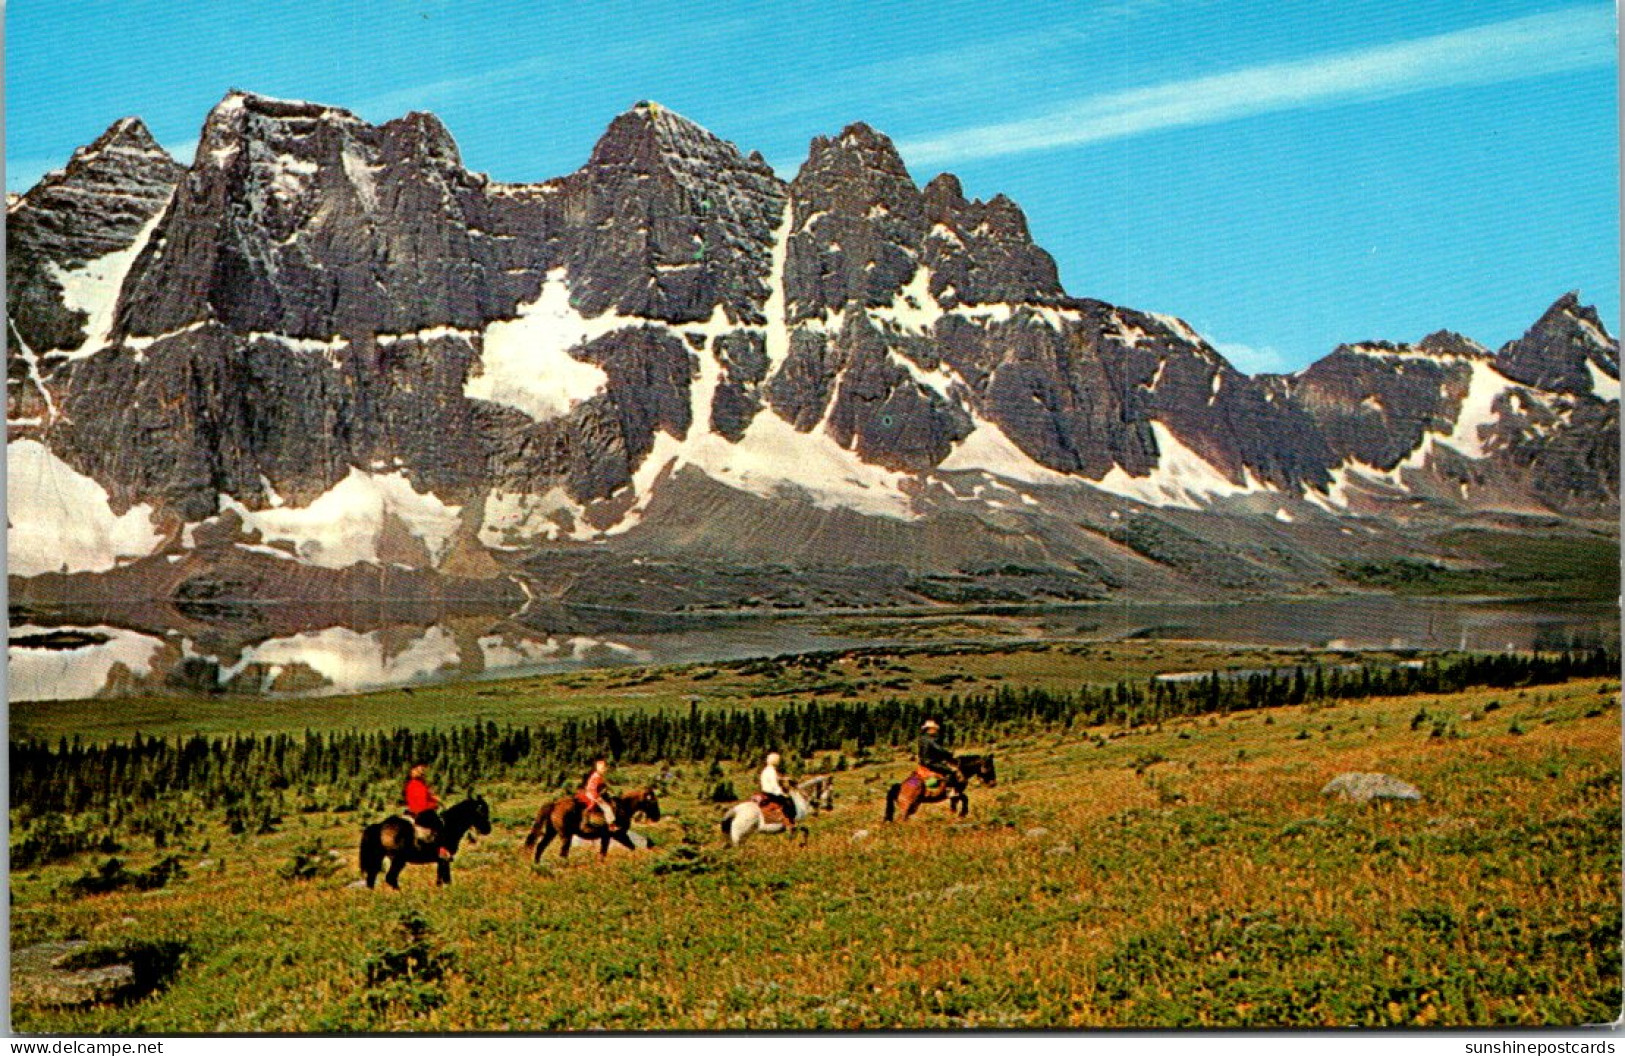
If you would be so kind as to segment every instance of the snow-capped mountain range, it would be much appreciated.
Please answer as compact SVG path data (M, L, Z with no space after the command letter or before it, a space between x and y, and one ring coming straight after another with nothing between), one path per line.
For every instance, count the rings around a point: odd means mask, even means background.
M1334 585L1340 560L1426 549L1414 526L1477 517L1613 519L1618 505L1618 347L1593 310L1564 295L1519 339L1494 352L1446 331L1412 344L1347 344L1294 376L1245 376L1180 319L1068 295L1014 202L969 200L951 174L917 187L889 139L860 123L816 141L793 180L660 105L642 102L613 121L581 170L540 184L502 184L465 169L444 126L420 112L375 127L340 109L232 92L208 115L190 168L166 155L138 119L125 118L8 207L8 558L14 593L83 590L85 572L160 595L251 592L279 576L380 567L482 582L516 575L529 595L695 607L1149 593ZM810 588L816 570L868 569L861 583Z

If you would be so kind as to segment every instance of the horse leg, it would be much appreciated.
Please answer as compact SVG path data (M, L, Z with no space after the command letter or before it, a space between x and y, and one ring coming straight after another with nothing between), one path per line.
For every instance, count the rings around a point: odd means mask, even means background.
M400 890L399 877L406 863L404 852L389 856L390 866L385 875L385 881L388 886L396 890Z
M894 784L889 789L886 796L885 822L889 822L893 821L898 799L901 791L901 784Z
M437 859L437 886L449 886L451 883L451 874L450 861L443 858Z
M533 857L533 862L540 862L544 851L554 839L557 834L557 830L549 824L545 828L541 839L535 846Z
M524 846L531 847L535 845L539 837L543 837L543 845L553 836L549 830L549 812L545 807L538 815L524 842ZM540 855L539 849L536 855Z
M376 850L374 846L373 833L369 830L364 830L360 843L358 856L360 870L369 889L373 887L378 866Z
M561 835L561 846L560 855L561 859L567 858L568 852L575 834L571 829L565 829Z

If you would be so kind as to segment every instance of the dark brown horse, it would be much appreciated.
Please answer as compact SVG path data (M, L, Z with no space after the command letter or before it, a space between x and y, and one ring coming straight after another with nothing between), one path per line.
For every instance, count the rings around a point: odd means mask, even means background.
M962 817L968 814L967 785L972 778L979 779L990 787L997 784L993 754L956 756L953 762L953 774L943 780L935 787L929 787L918 770L902 782L891 786L887 793L885 821L893 821L898 807L902 808L902 819L907 820L921 804L948 801L951 809Z
M399 875L406 864L437 864L437 886L451 884L450 859L439 857L439 846L443 844L454 857L463 837L471 831L487 836L491 830L489 807L483 798L471 797L442 812L441 844L423 844L416 839L412 822L405 818L395 816L364 828L360 844L360 866L368 888L372 888L386 858L390 863L384 881L392 888L399 889Z
M636 849L625 829L634 817L641 815L652 821L659 821L661 816L659 803L654 788L610 798L618 825L613 829L606 825L601 814L588 809L573 795L563 797L543 806L525 840L525 847L534 847L533 861L539 861L545 849L555 837L562 837L560 856L566 858L573 839L597 839L600 844L600 856L607 856L609 841L613 839L629 849Z

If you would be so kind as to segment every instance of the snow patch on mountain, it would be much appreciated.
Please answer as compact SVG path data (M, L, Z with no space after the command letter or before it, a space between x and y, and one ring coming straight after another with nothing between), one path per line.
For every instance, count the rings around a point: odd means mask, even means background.
M494 490L486 497L478 537L481 544L492 549L519 549L527 546L537 539L586 541L597 533L583 520L584 508L570 498L562 487L555 487L540 495Z
M888 349L888 358L895 364L904 368L916 383L922 387L936 392L946 401L950 399L950 389L956 381L962 382L958 375L945 363L940 364L935 370L928 370L895 349Z
M436 565L445 555L458 524L461 508L447 505L433 494L416 492L403 471L386 474L374 474L352 467L347 477L305 507L283 507L252 512L229 496L221 496L222 509L236 512L247 528L258 531L269 542L292 542L300 559L319 567L344 568L360 563L379 563L378 542L389 515L395 516L424 544Z
M1156 467L1146 476L1132 476L1117 464L1093 485L1103 490L1152 505L1200 509L1206 500L1273 490L1245 471L1242 483L1232 481L1185 444L1162 422L1153 420L1150 424L1160 454Z
M1184 340L1193 345L1199 345L1204 344L1203 338L1185 321L1175 316L1152 312L1147 314Z
M321 356L325 358L332 367L340 366L342 361L340 353L351 345L349 340L337 334L327 339L297 338L277 333L263 332L251 332L245 336L251 342L260 341L278 344L292 351Z
M619 328L643 322L608 312L590 320L584 317L570 304L570 291L564 267L550 271L536 300L520 306L516 319L493 322L485 329L480 371L465 382L465 395L514 407L540 421L556 418L604 390L609 378L600 367L572 357L568 350Z
M155 212L128 246L89 261L75 268L64 269L52 261L46 267L62 289L63 302L68 309L83 312L88 318L85 328L85 338L76 349L62 351L74 359L87 357L105 347L113 326L119 295L130 269L167 212L167 205Z
M895 293L890 306L868 308L871 318L891 324L900 330L928 337L944 312L929 289L933 272L927 267L922 265L917 267L910 281Z
M1606 334L1587 318L1571 312L1570 317L1577 325L1580 330L1592 344L1601 349L1611 352L1615 349L1615 344Z
M981 470L1009 479L1035 484L1076 483L1075 479L1041 465L1020 449L1000 427L994 423L973 415L973 429L937 467L941 471Z
M39 369L38 357L18 332L14 320L7 318L7 328L11 339L10 346L15 355L24 363L29 381L39 393L45 406L44 418L11 418L12 401L8 398L7 405L8 410L7 425L28 426L48 424L56 419L58 413L54 398Z
M36 440L22 439L7 444L7 573L28 576L51 572L100 572L112 569L122 561L152 554L164 540L152 524L153 507L142 503L117 516L112 511L109 493L93 479L78 472Z
M1509 391L1526 391L1486 363L1475 359L1466 361L1472 370L1468 391L1458 412L1454 430L1441 440L1471 458L1480 459L1486 456L1481 431L1494 425L1500 418L1494 406L1499 396Z
M1599 399L1616 402L1620 400L1621 383L1619 379L1608 375L1593 361L1588 359L1585 364L1592 380L1592 393Z
M911 475L867 463L854 452L839 446L822 424L803 434L769 409L757 414L737 444L718 434L691 432L692 441L674 443L658 434L656 447L640 468L639 475L651 481L668 468L674 472L683 465L692 465L721 483L765 498L784 492L798 493L820 508L844 507L862 513L909 521L917 518L904 487Z

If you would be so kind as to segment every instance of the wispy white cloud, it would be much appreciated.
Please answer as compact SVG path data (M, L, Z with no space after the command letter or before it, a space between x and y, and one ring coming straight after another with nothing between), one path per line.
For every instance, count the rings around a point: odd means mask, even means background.
M491 105L504 105L517 94L540 94L539 86L548 84L548 97L558 94L559 86L548 82L574 76L569 52L544 51L531 57L470 73L402 87L356 101L352 108L369 120L385 121L411 110L434 109L473 97ZM745 32L745 27L736 19L716 19L709 21L688 21L683 28L683 47L677 48L668 36L605 37L593 48L592 60L599 68L626 71L628 84L640 83L639 72L657 68L669 76L678 66L705 67L709 50ZM625 104L629 106L638 99L628 98Z
M1616 61L1614 13L1609 7L1583 5L1403 42L1266 64L1229 72L1085 98L1025 119L982 125L899 143L905 158L914 165L937 165L1077 146L1167 129L1203 125L1285 110L1373 100L1453 86L1490 84L1611 65Z
M1286 373L1292 369L1287 357L1275 348L1268 346L1253 346L1239 343L1215 342L1213 347L1237 369L1248 375L1256 375L1260 373Z

